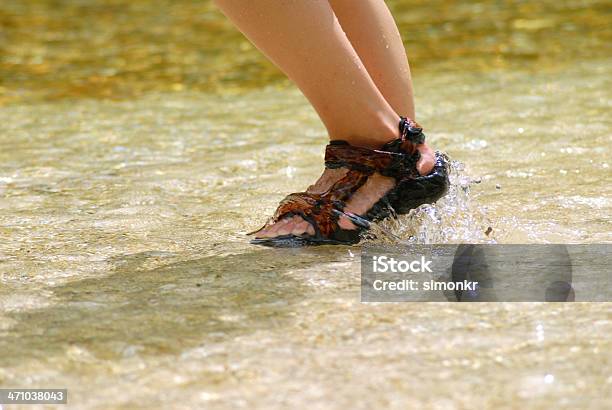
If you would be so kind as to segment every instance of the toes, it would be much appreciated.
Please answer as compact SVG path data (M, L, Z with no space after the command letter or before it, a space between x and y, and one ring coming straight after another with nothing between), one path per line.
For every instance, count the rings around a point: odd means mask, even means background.
M257 232L255 236L257 238L268 238L272 236L271 231L272 226L261 230L262 231Z
M263 238L267 237L270 227L267 226L263 228L256 232L255 233L255 237L258 238Z
M421 155L421 157L417 163L417 170L420 175L428 175L431 171L435 163L435 156L433 150L426 144L420 144L417 149Z
M281 231L290 223L290 218L285 218L274 224L270 232L271 236L273 237L277 236L282 235Z
M285 225L288 221L287 219L283 219L267 227L258 233L256 237L261 238L270 238L278 235L275 233L279 230L278 229Z
M277 229L275 233L275 236L282 236L291 233L295 225L295 217L291 218L288 218L284 220L283 219L284 224Z
M295 224L293 229L291 232L292 235L299 236L306 232L308 227L310 224L302 219L300 218L299 217L299 221Z
M310 235L314 235L314 230L310 224L298 216L285 218L257 233L257 238L271 238L291 234L297 236L303 235L305 233Z

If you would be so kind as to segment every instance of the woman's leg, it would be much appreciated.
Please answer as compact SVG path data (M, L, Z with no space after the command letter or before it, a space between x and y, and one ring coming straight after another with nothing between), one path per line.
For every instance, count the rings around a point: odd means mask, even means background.
M401 115L416 120L411 74L405 49L397 26L384 0L329 0L332 7L343 29L377 87L394 110ZM434 162L434 152L425 144L419 148L423 158L419 164L419 170L421 174L428 174Z
M354 145L378 148L399 135L398 127L399 117L377 88L344 32L327 0L248 0L216 0L215 2L229 19L272 61L299 87L318 113L326 127L331 139L343 139Z
M332 7L343 29L376 85L386 100L398 114L415 119L415 114L412 83L410 70L406 53L399 31L388 8L383 0L329 0Z

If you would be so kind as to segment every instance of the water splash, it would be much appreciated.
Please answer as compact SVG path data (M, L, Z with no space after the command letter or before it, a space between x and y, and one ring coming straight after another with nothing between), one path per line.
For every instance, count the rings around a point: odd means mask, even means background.
M465 172L465 165L458 161L451 161L449 174L450 184L448 193L435 204L426 204L414 209L410 213L386 220L376 224L372 224L368 241L374 241L378 243L416 243L420 244L433 243L477 243L496 242L490 230L490 223L486 213L486 209L475 202L470 193L471 185L480 183L480 179L472 179Z

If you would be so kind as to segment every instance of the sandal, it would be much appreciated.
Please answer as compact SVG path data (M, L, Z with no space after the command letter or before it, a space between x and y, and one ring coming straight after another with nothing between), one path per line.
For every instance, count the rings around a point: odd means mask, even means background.
M281 201L275 213L263 227L249 234L254 234L284 218L298 215L314 227L314 235L304 234L298 236L290 234L269 238L255 238L250 243L276 247L296 247L308 245L335 244L355 244L359 242L362 234L370 228L371 222L381 220L391 215L404 214L425 203L433 203L445 194L449 186L448 171L448 158L437 151L433 169L427 176L420 176L416 168L420 155L415 146L424 142L425 137L420 126L414 121L402 117L399 126L401 137L384 145L380 151L350 145L346 141L334 140L326 147L325 160L325 167L329 169L348 168L348 172L323 193L300 192L291 194ZM344 210L346 203L357 190L376 172L382 175L395 178L397 184L374 204L365 215L358 215ZM340 216L345 216L355 225L357 229L343 229L337 224ZM411 142L412 153L406 152L403 147L406 141Z

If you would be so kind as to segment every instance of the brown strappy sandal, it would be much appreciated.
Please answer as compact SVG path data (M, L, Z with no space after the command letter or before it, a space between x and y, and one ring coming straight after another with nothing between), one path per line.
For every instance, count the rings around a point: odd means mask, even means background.
M381 220L391 215L408 213L412 209L426 203L433 203L446 193L449 184L448 173L448 157L436 151L436 159L433 170L427 176L420 176L416 168L420 155L415 146L424 142L425 137L420 126L412 120L402 117L399 126L401 137L384 145L381 150L375 150L353 146L344 141L336 140L326 146L325 167L331 169L348 168L348 172L325 192L320 194L301 192L291 194L281 201L274 215L262 228L250 233L254 234L284 218L295 216L299 216L312 225L315 233L311 235L305 233L298 236L290 234L269 238L255 238L250 243L276 247L296 247L308 245L333 244L354 244L359 242L362 234L370 228L371 222ZM344 210L347 202L356 191L376 172L382 175L395 178L397 184L371 207L365 215L357 215ZM353 229L342 229L337 223L341 216L347 217L357 228ZM402 148L407 140L412 143L413 153L408 153Z

